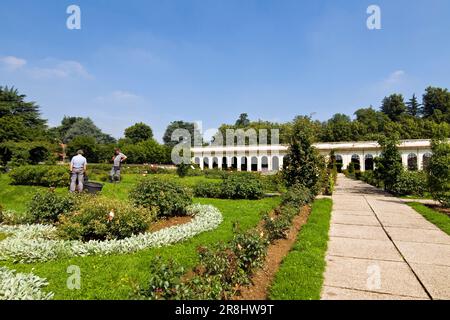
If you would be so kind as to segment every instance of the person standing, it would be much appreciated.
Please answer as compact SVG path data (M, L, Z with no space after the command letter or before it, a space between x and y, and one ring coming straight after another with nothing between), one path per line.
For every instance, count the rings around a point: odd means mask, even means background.
M113 165L112 169L110 173L110 181L112 182L116 181L120 181L121 168L122 162L123 162L128 158L121 152L122 151L118 148L115 149L115 154L112 159L113 161Z
M84 190L83 189L84 175L87 169L87 161L85 157L83 155L83 151L78 149L77 154L77 155L72 158L70 165L71 179L70 190L72 193L76 191L77 188L80 193ZM78 181L78 186L77 183L77 179Z

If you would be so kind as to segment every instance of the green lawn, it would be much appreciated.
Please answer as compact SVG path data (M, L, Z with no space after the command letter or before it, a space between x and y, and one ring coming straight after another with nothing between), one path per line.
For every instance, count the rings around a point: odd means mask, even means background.
M408 203L409 207L410 206L423 216L429 221L434 224L443 231L449 235L450 235L450 217L447 215L443 213L437 211L423 204L413 202L415 203Z
M269 298L273 300L319 300L323 282L323 274L326 266L325 255L327 249L328 235L331 215L332 203L332 199L319 199L314 202L310 216L306 225L302 227L295 245L291 252L285 258L280 268L270 289Z
M224 222L215 230L201 234L185 242L162 248L148 249L134 254L122 255L82 257L32 264L24 264L0 263L21 272L32 272L41 277L49 279L49 286L45 289L55 293L55 299L123 299L132 298L134 287L138 284L145 284L149 277L148 268L153 257L160 255L165 259L173 258L187 268L191 268L197 264L198 260L196 249L199 246L215 244L220 241L229 241L232 236L232 224L237 221L244 230L257 225L261 218L261 213L266 212L277 206L280 202L280 198L266 198L259 201L239 200L194 199L198 203L215 205L224 215ZM69 274L66 273L67 268L72 265L80 266L81 271L82 289L72 291L66 288L66 284Z
M12 210L19 212L25 212L28 204L34 194L39 190L44 190L48 189L44 187L26 186L14 186L10 185L10 179L8 175L0 174L0 203L5 209ZM123 175L123 180L119 183L102 182L104 186L102 194L108 197L124 200L128 199L129 192L136 184L139 181L146 178L141 175L135 174ZM180 178L176 175L172 174L159 174L150 176L158 179L171 180L176 180L186 186L191 187L202 181L218 181L220 180L211 179L200 176ZM55 191L62 193L67 192L68 188L59 188ZM96 176L92 176L92 181L95 181Z

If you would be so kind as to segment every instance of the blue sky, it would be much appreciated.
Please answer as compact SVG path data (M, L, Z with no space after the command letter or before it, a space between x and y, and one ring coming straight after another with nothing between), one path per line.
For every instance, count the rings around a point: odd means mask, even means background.
M289 0L132 0L124 1L102 0L1 0L0 28L2 32L0 50L0 85L14 86L37 102L51 125L57 125L64 115L89 116L106 132L120 138L126 127L140 121L150 124L159 140L169 122L175 120L202 121L204 129L216 128L223 123L233 123L241 112L247 112L253 120L287 121L300 114L312 114L315 119L324 120L337 112L351 114L358 108L373 105L377 108L384 96L398 91L408 97L414 93L421 95L427 85L450 87L450 2L446 0L393 0L383 1L345 0L311 1ZM66 8L72 4L80 5L82 13L82 30L66 29ZM372 4L380 5L382 15L382 30L367 30L367 7Z

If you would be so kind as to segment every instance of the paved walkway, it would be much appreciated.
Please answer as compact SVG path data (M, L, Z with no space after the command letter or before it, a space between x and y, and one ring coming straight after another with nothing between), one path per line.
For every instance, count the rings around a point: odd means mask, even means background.
M322 299L450 299L450 237L420 215L401 200L383 193L375 188L364 183L339 176L335 194L333 196L333 208L327 256L327 262Z

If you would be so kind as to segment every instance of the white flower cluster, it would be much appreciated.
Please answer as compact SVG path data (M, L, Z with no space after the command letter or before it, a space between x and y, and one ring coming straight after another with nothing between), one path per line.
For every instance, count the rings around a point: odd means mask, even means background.
M48 285L47 281L31 273L30 274L18 273L5 267L0 267L0 300L49 300L53 298L54 294L52 293L46 293L41 290L44 287Z
M50 226L36 225L28 226L0 226L0 232L10 234L11 236L0 242L0 260L11 260L15 262L26 263L38 262L51 260L59 258L79 256L102 255L130 253L149 248L166 246L186 240L203 232L213 230L219 226L223 220L222 215L219 210L212 206L206 205L194 204L187 209L188 213L194 217L189 223L181 225L174 226L151 233L146 233L132 236L128 238L119 240L95 241L84 242L80 241L73 241L57 240L54 238L55 228Z

